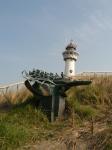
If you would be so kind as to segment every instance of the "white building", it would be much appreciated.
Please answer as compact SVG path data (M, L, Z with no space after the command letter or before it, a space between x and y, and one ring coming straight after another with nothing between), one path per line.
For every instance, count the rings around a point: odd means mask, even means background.
M79 55L76 51L76 45L71 42L69 43L71 44L68 44L64 52L63 51L63 56L65 63L65 68L64 73L65 77L67 77L71 78L75 76L75 65L78 55Z

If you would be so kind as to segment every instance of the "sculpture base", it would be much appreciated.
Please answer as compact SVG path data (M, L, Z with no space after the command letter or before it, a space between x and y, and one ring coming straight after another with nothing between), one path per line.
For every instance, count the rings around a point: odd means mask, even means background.
M56 120L56 119L60 119L64 118L65 106L65 98L64 98L60 96L58 100L57 98L55 102L54 103L54 107L52 104L53 104L52 101L52 96L47 96L49 97L43 97L39 99L40 103L39 101L39 106L38 107L42 109L43 113L44 111L47 116L50 122L51 121L52 122ZM53 110L52 107L52 105L53 106Z

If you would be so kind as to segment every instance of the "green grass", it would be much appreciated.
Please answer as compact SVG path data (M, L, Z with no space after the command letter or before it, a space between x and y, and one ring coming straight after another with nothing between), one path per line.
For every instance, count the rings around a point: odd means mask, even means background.
M97 112L98 113L96 109L89 105L87 105L81 104L78 100L72 99L67 100L69 101L68 104L68 106L71 111L71 114L73 112L79 116L81 120L87 119L86 120L90 119L90 118L95 116L96 114L97 116Z
M39 109L34 108L31 104L27 104L29 105L14 108L9 112L6 113L2 115L2 112L0 115L0 148L4 150L7 149L14 149L22 145L26 145L24 144L29 141L31 142L35 142L33 141L38 140L42 138L42 137L46 137L48 133L45 133L47 132L47 128L49 128L49 122L45 114ZM45 131L46 129L46 132Z
M92 117L96 117L100 113L102 113L102 109L108 108L106 109L108 109L112 108L112 78L95 78L91 86L75 87L71 88L67 93L68 94L67 101L67 109L69 109L71 113L71 114L69 114L67 120L59 122L50 123L46 115L41 109L37 108L35 98L29 93L21 91L18 97L18 94L14 93L9 93L0 99L2 101L4 101L15 105L11 110L6 112L0 113L0 150L14 150L20 147L28 144L32 144L44 139L49 139L54 138L58 131L59 132L65 131L65 127L68 127L70 124L69 120L74 117L75 123L76 124L81 123L86 120L88 120ZM112 145L108 142L105 148L107 149L111 148ZM73 115L74 112L75 115Z
M18 147L23 144L28 140L29 134L27 131L27 129L21 126L19 127L15 126L17 125L12 125L8 123L3 122L3 123L0 124L0 145L1 149L13 149L17 147Z
M105 105L112 106L112 77L97 77L95 78L94 78L91 85L87 86L81 86L76 88L76 87L71 88L67 93L68 93L68 97L72 98L76 98L77 100L83 104L96 105Z
M51 124L48 120L46 114L45 115L43 111L38 108L34 107L31 103L29 104L18 105L11 110L11 111L4 113L0 113L0 150L14 150L20 147L28 144L32 144L43 139L47 139L52 138L55 136L55 132L60 131L62 131L65 126L64 122L59 122L61 123L55 122Z
M112 150L112 144L108 144L106 145L104 150Z

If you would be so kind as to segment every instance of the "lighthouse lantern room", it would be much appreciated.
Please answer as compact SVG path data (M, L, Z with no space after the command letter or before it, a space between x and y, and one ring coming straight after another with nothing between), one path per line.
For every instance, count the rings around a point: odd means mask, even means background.
M63 51L63 56L65 63L65 69L64 74L66 78L71 78L75 77L75 65L78 55L79 55L76 51L76 44L75 44L71 41L67 46L64 52Z

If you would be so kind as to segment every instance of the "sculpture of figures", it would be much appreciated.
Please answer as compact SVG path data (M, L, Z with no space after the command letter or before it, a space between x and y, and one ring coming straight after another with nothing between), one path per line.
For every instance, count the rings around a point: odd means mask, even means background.
M64 78L64 75L62 71L61 73L61 77Z
M61 117L63 114L65 106L65 103L66 91L70 88L74 86L85 85L87 85L91 83L91 81L76 80L72 80L72 81L68 79L64 79L63 71L61 74L61 78L56 72L55 76L53 73L48 73L43 71L37 70L35 72L34 68L32 72L30 70L29 74L25 71L24 71L26 76L25 79L28 79L25 82L26 87L35 95L38 97L38 96L42 98L40 101L41 102L44 96L45 97L51 97L50 104L51 114L51 120L54 121L58 113L60 115L57 117ZM61 108L63 108L63 112L62 110ZM46 106L47 108L47 105Z

